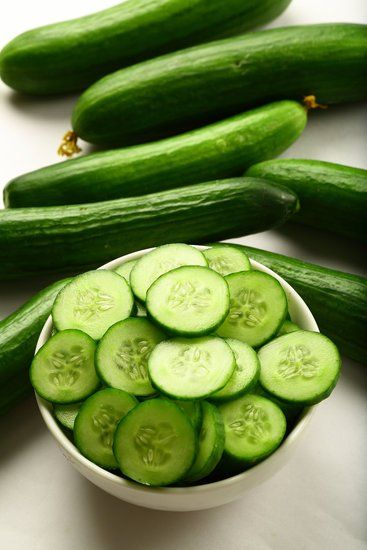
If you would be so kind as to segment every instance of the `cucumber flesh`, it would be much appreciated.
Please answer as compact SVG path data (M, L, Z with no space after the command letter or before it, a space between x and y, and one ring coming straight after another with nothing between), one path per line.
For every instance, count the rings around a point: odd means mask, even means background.
M30 370L30 377L32 385L38 394L45 399L54 403L71 403L81 401L97 390L100 382L95 369L94 359L96 344L90 336L78 330L62 330L48 340L37 353L32 362Z
M259 358L261 366L260 383L268 393L283 401L298 405L304 406L317 403L329 396L336 384L340 373L341 361L339 353L335 345L326 337L319 333L300 330L281 336L270 342L259 350Z
M267 398L253 394L248 394L233 401L223 404L219 408L223 418L225 433L225 447L224 451L228 458L238 462L244 467L252 465L260 461L275 451L283 439L286 431L286 419L280 408Z
M130 284L130 276L131 272L137 261L138 260L131 260L127 262L125 262L117 268L115 270L116 273L123 277L126 281L126 282Z
M148 290L146 304L148 315L166 331L184 336L198 336L214 332L223 322L229 312L229 292L227 283L223 277L207 267L195 266L183 266L161 275Z
M161 392L175 399L199 399L204 398L220 389L226 384L233 373L235 366L234 354L226 342L219 338L212 336L188 339L184 338L176 338L162 342L156 346L149 358L148 365L150 377L154 386Z
M239 249L225 245L217 245L211 248L207 249L203 252L209 267L223 276L228 275L232 273L249 270L251 269L251 264L246 254Z
M148 374L148 358L154 347L167 336L146 319L134 317L118 322L110 327L98 344L96 355L96 365L97 371L104 384L128 392L137 396L146 396L153 395L156 391L151 385Z
M53 407L53 411L55 416L58 421L63 427L68 429L73 430L76 417L80 409L82 402L66 404L55 404Z
M291 321L287 319L286 319L281 326L277 334L277 336L282 336L282 335L301 330L299 326Z
M152 399L141 403L122 419L116 431L114 441L114 453L119 466L124 475L140 483L153 486L162 486L176 483L184 477L193 463L197 450L197 438L191 422L185 413L176 405L168 400L162 399Z
M118 465L113 453L113 441L116 428L120 420L132 409L139 403L135 398L126 392L117 389L107 388L97 392L86 400L82 405L75 421L74 428L74 440L77 447L84 456L96 464L108 469L116 469Z
M201 403L200 401L192 401L174 400L175 404L179 406L187 415L190 419L197 433L199 433L201 429L203 418L203 413Z
M230 310L226 319L217 332L221 337L237 339L246 343L253 347L257 347L269 340L276 334L286 317L288 307L286 295L281 285L274 277L259 271L248 271L228 275L226 279L230 292Z
M192 265L207 266L207 263L202 253L194 247L184 244L168 244L156 248L143 256L137 261L131 273L131 285L134 295L143 302L146 300L146 295L148 290L155 280L163 274L181 266L188 265Z
M233 374L225 386L220 390L211 395L209 399L216 401L224 401L234 399L247 392L248 392L257 384L260 371L260 362L254 349L247 344L238 340L229 338L225 340L230 347L234 355L236 365Z
M53 321L57 330L76 329L84 331L94 339L99 340L110 326L117 322L126 318L131 314L134 304L133 296L129 286L125 279L112 271L104 270L97 270L85 273L74 278L58 295L53 306L52 315Z
M199 445L197 454L194 462L191 468L185 478L185 483L193 483L206 477L216 468L223 454L225 437L224 432L224 424L221 415L216 407L209 403L204 401L201 406L203 410L203 418L202 425L199 436Z

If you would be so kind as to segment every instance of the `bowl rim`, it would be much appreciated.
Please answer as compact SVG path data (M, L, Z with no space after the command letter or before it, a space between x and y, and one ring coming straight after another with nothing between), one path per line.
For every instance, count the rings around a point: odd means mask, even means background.
M64 455L67 459L80 464L98 476L115 485L141 493L146 493L158 495L168 494L173 495L192 495L210 493L224 487L229 487L255 475L265 464L280 458L281 454L286 454L288 449L294 445L299 436L310 422L317 405L305 408L300 419L276 450L263 461L249 469L225 479L197 485L184 487L152 487L143 485L110 472L95 464L82 455L57 422L52 412L52 404L39 396L35 393L36 401L43 419L48 429L62 450L67 452L69 456ZM308 306L295 290L281 277L275 272L250 257L250 262L252 266L266 272L279 280L287 294L298 302L314 331L319 332L317 324ZM151 247L127 254L113 260L99 267L98 269L114 269L128 261L137 259L155 248ZM52 326L52 319L51 314L44 324L36 345L35 354L51 336ZM210 248L209 246L191 245L201 250Z

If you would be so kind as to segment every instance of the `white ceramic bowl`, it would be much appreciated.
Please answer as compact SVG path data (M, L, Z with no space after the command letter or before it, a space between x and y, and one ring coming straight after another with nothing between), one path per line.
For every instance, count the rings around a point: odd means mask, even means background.
M133 504L153 509L171 511L190 511L215 507L229 502L241 497L250 489L261 483L270 477L286 463L296 443L300 438L309 422L314 408L308 408L279 448L269 457L254 467L240 474L224 480L199 486L183 488L150 488L122 478L101 468L82 456L72 442L60 428L52 413L52 405L36 395L39 408L43 418L50 432L56 440L63 455L80 473L97 486L120 499ZM292 320L305 330L319 331L313 316L304 302L291 286L275 273L256 261L252 261L252 266L256 269L269 273L278 279L282 285L287 295L289 303L289 309ZM148 249L129 254L105 264L102 268L114 269L126 261L136 259L152 249ZM50 336L52 328L52 321L50 316L44 326L38 341L36 351L43 345ZM196 246L202 250L208 247Z

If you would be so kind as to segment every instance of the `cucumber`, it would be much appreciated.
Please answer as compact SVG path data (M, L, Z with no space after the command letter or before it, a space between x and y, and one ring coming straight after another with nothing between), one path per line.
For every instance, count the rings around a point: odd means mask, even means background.
M245 393L249 392L257 385L260 372L260 364L256 352L248 345L238 340L229 338L225 340L233 352L235 359L235 369L230 379L224 387L210 396L210 400L217 402L228 401L236 398Z
M150 356L148 362L149 375L154 386L162 393L174 399L180 399L191 400L204 398L224 387L233 373L235 366L234 354L228 344L223 340L214 336L208 336L199 338L176 338L162 342L155 347Z
M74 440L77 447L84 456L96 464L107 469L117 469L118 465L113 453L113 443L115 431L120 420L131 410L138 405L137 399L126 392L117 389L107 388L99 391L87 399L82 405L75 421L74 428Z
M187 415L190 419L197 433L201 433L200 432L202 426L203 418L203 412L202 405L200 401L192 401L174 400L175 404L179 406Z
M73 111L72 124L74 131L82 138L93 143L106 145L129 144L156 139L232 115L257 105L284 98L301 100L304 96L315 95L318 101L325 104L364 100L367 96L367 25L340 23L329 23L272 29L219 41L177 52L115 72L90 87L78 100Z
M292 322L287 319L286 319L281 326L277 334L277 336L282 336L282 335L301 330L299 326Z
M271 20L279 15L289 4L289 0L211 0L131 0L80 18L33 29L18 36L5 46L0 57L0 76L5 83L18 91L39 95L73 92L84 88L110 72L160 54L205 41L215 36L243 31Z
M329 396L336 384L340 374L341 362L338 350L334 344L326 337L319 333L299 330L292 333L281 336L273 340L261 348L258 354L261 366L260 377L260 385L271 395L287 403L302 406L312 405L318 403Z
M245 169L258 162L278 155L293 143L301 134L306 124L307 116L306 111L299 103L291 101L273 103L199 129L161 141L124 149L98 152L65 162L61 162L18 177L10 181L4 189L4 202L7 207L62 205L74 203L86 203L146 194L201 182L211 179L231 177L242 174ZM145 201L145 207L150 205Z
M97 371L103 383L109 386L126 391L137 396L147 396L152 395L156 392L152 387L148 375L148 358L154 347L167 337L162 332L146 319L142 318L130 318L116 323L109 328L99 343L96 354L96 365Z
M188 265L193 265L208 266L205 258L201 252L195 248L185 244L175 243L158 247L142 257L138 260L131 273L131 287L135 296L142 301L146 300L147 291L156 279L165 273L181 266Z
M251 269L250 262L246 254L244 254L241 250L226 246L227 245L217 245L202 251L208 263L208 266L219 273L223 276L240 271L245 271Z
M80 409L82 402L66 404L54 404L53 411L56 418L61 425L69 430L73 430L76 417Z
M94 359L96 345L90 336L79 330L70 329L61 331L54 335L42 346L33 359L30 369L30 378L33 387L40 396L49 401L62 404L73 403L83 400L93 393L98 389L100 382L95 370Z
M367 170L317 160L299 159L276 159L254 165L247 171L246 175L270 180L291 188L299 196L301 209L291 220L309 226L343 235L367 243L367 220L366 216L367 204Z
M18 402L31 392L32 388L29 378L29 368L33 358L34 352L39 335L44 323L51 312L55 298L59 292L71 279L66 279L54 283L38 293L12 314L0 321L0 415L5 413Z
M95 340L99 340L111 325L130 316L134 303L132 293L128 284L125 279L112 271L104 270L97 270L85 273L76 277L62 289L55 301L52 311L52 317L54 325L57 330L74 329L80 330L88 334Z
M228 286L224 278L209 268L200 266L182 266L160 276L147 291L146 306L148 314L161 328L169 333L184 336L198 336L214 332L222 323L229 312L230 300Z
M227 317L217 332L221 337L237 339L248 344L253 347L257 347L269 340L278 332L285 319L288 307L286 294L278 280L266 273L258 271L246 271L229 275L225 278L229 286L230 298L230 309Z
M151 399L140 404L129 412L119 423L115 435L113 448L116 459L123 474L132 479L143 484L154 486L161 486L173 484L181 480L189 470L195 458L197 450L197 438L191 422L185 413L175 403L162 399Z
M249 394L218 407L224 421L225 433L225 443L224 454L231 460L238 463L243 467L247 467L259 462L275 451L283 439L286 431L286 419L282 411L275 403L264 397L253 394Z
M250 257L272 269L287 281L303 298L315 317L321 332L327 336L336 344L343 354L363 364L367 364L367 350L365 334L367 321L367 278L327 268L282 255L246 246L236 245L230 246L240 246Z
M133 268L136 263L137 260L130 260L132 261L125 262L117 268L116 267L115 272L121 276L130 284L130 275Z
M191 484L206 477L215 469L223 454L225 437L224 432L224 425L221 415L216 407L209 403L204 401L201 406L203 410L203 421L199 436L199 445L197 454L194 462L191 468L187 474L184 481Z
M13 279L48 272L74 272L96 267L107 261L136 250L170 242L203 242L213 239L234 237L261 231L280 225L298 209L297 196L284 188L254 179L244 178L207 183L145 196L81 206L0 210L0 280Z

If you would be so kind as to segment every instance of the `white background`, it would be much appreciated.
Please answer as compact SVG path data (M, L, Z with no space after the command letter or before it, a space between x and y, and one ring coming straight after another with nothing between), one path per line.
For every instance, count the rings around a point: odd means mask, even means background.
M76 473L59 452L44 426L32 396L0 421L0 548L6 550L84 550L111 549L189 550L193 549L260 550L359 550L367 547L367 506L366 369L346 359L341 380L331 398L319 406L308 431L288 464L270 480L234 503L214 510L182 514L157 512L134 507L105 494ZM60 138L69 127L69 116L75 98L42 100L20 98L0 83L0 187L16 175L57 161L56 151ZM347 105L311 113L309 124L303 136L283 156L316 158L367 168L366 141L367 113L366 105ZM347 240L289 225L282 229L244 238L243 242L364 275L365 252L362 247ZM90 0L64 0L56 2L12 0L2 4L0 19L1 46L17 34L32 27L85 14L112 5L114 1ZM367 22L367 0L293 0L292 5L272 26L334 21ZM0 285L0 318L8 314L50 280L40 279Z

